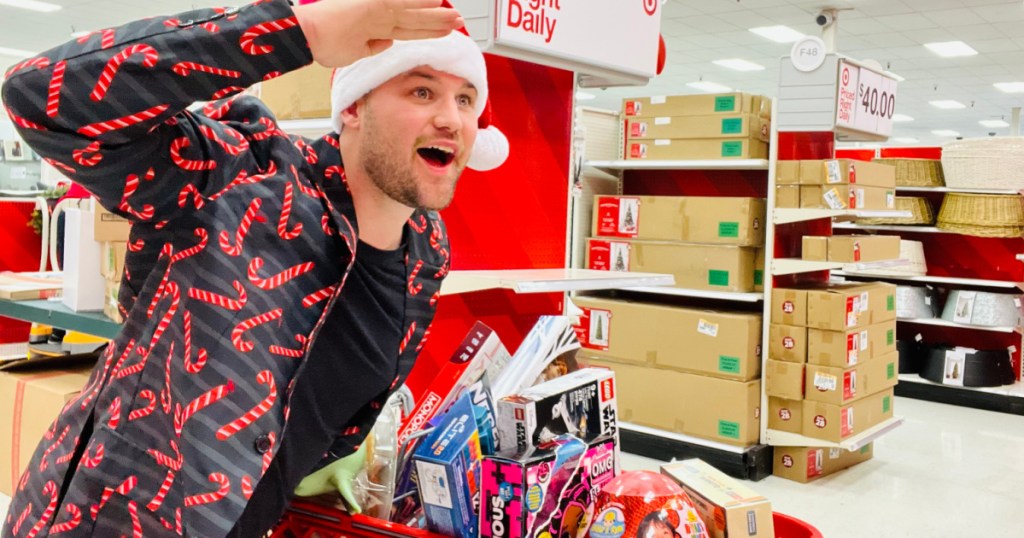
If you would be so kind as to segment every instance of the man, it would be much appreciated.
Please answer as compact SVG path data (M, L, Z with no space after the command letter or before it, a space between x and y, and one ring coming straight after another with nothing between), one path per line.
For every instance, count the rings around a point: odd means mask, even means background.
M69 403L41 443L17 487L2 536L260 536L278 519L297 484L308 474L351 453L371 427L385 399L407 376L431 322L440 284L449 267L447 237L436 211L449 203L459 174L467 163L482 169L500 165L509 148L495 128L477 130L488 98L484 58L469 38L452 30L463 20L438 0L329 0L293 8L284 0L263 0L241 8L206 10L136 22L68 43L12 68L3 89L4 106L26 142L110 209L133 220L121 305L129 313L122 333L108 346L81 395ZM334 132L313 142L281 133L266 106L251 97L213 102L198 114L185 109L195 101L218 99L313 61L336 68L332 90Z

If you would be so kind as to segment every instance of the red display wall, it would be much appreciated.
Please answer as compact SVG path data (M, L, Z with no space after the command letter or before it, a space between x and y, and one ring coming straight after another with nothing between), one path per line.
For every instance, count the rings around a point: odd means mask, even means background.
M33 271L38 270L41 246L41 238L28 225L34 205L32 201L1 201L0 206L0 271ZM25 342L28 336L30 324L8 318L0 318L0 343Z

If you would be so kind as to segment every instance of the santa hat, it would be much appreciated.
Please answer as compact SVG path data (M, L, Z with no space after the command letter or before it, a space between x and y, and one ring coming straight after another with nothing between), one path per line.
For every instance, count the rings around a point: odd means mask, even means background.
M491 119L486 66L483 54L478 46L462 29L441 38L403 41L396 39L391 47L375 55L364 58L346 67L336 69L333 75L331 88L332 122L335 132L341 133L342 127L340 113L372 90L396 76L419 66L427 66L465 79L476 88L478 97L474 105L478 118L479 130L467 166L477 171L487 171L498 167L507 159L510 149L509 142L503 133L490 123ZM450 7L446 0L442 4Z

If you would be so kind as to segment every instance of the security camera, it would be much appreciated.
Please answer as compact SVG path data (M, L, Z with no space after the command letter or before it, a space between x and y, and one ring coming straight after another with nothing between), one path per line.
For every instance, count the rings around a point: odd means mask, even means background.
M996 136L997 133L995 132L988 132L988 136L994 136L992 137Z
M830 11L822 11L817 14L815 20L816 24L822 27L827 27L834 23L835 19L835 14Z

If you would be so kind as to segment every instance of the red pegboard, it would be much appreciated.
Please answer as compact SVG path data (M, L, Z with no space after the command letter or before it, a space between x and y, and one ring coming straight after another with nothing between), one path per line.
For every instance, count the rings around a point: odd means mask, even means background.
M34 271L38 269L41 252L41 239L28 224L35 205L33 199L24 201L0 201L0 246L0 271ZM7 318L0 318L0 343L26 342L31 328L29 323Z

